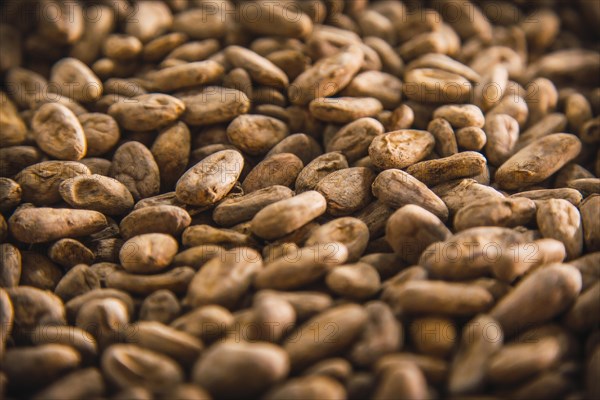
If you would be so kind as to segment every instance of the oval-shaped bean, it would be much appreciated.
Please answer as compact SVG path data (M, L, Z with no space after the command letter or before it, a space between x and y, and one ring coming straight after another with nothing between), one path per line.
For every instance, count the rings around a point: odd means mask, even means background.
M550 320L573 304L581 289L581 273L574 267L563 264L556 264L538 269L529 275L517 285L515 289L500 300L490 312L490 316L499 322L507 336ZM547 293L552 291L553 295L540 297L538 293Z
M32 123L35 134L35 140L39 147L45 152L58 159L75 161L81 159L86 155L87 149L87 143L82 126L76 116L66 107L58 103L47 103L38 109L35 114Z
M190 169L180 178L176 185L176 195L179 200L186 204L202 206L211 205L217 202L227 195L237 181L242 171L244 164L244 160L241 154L234 150L223 150L205 158Z
M77 177L64 180L59 187L59 192L62 198L73 207L92 210L101 212L107 215L120 215L125 213L130 210L133 206L134 201L133 197L125 185L115 179L100 175L92 174L94 175L82 175Z
M198 361L194 367L192 374L195 383L205 388L215 397L234 398L259 395L267 389L287 376L290 368L288 356L280 347L267 343L248 343L224 342L211 347ZM225 375L223 371L229 371Z
M578 155L581 149L581 143L577 137L573 135L559 133L561 134L553 134L539 139L522 149L500 166L497 171L495 176L495 180L498 185L505 189L512 190L532 185L542 181L550 176Z
M102 214L96 211L86 210L62 209L40 208L27 207L17 210L9 220L9 229L15 238L25 243L41 243L68 237L76 237L89 235L98 232L106 227L107 223L106 217Z
M121 236L125 239L129 239L135 236L148 233L162 233L177 236L181 234L191 223L191 218L188 212L184 209L180 207L172 205L154 205L140 208L133 211L121 220L119 227Z
M248 115L241 115L234 119L229 125L227 129L227 137L231 143L246 153L252 155L261 155L266 153L279 142L289 134L287 125L279 120L271 117L260 115Z
M178 245L176 240L172 236L160 233L149 233L135 236L124 243L119 252L119 258L122 266L129 272L133 273L150 274L162 271L170 264L178 249Z
M131 344L116 344L111 346L102 354L101 365L103 373L107 380L119 388L123 389L135 386L145 387L152 391L158 392L167 388L183 382L184 377L183 372L180 366L170 358L156 352Z
M374 165L380 169L403 168L407 167L420 161L428 155L433 149L435 143L435 139L429 132L418 130L407 129L388 133L375 137L369 147L369 156Z
M379 174L373 183L372 188L373 194L381 201L394 208L399 208L405 205L410 204L418 205L434 214L444 222L448 217L448 208L440 198L424 184L404 171L396 169L390 169L384 171Z
M254 215L265 207L278 201L291 198L294 194L292 190L286 187L278 185L274 185L247 194L243 196L226 199L219 203L215 208L212 216L216 223L225 226L231 226L243 222L251 220Z
M276 239L286 235L305 225L325 212L327 205L325 198L319 192L313 191L307 191L291 198L278 201L265 207L256 214L251 222L251 229L254 234L265 239Z
M151 152L146 146L139 142L135 141L123 143L114 154L109 172L109 175L124 184L133 196L135 201L158 194L160 190L160 174L158 166Z
M114 118L119 124L123 128L133 131L148 131L161 128L177 120L185 110L185 104L180 100L172 96L160 93L154 93L150 94L145 94L134 97L129 100L116 103L110 106L107 113Z

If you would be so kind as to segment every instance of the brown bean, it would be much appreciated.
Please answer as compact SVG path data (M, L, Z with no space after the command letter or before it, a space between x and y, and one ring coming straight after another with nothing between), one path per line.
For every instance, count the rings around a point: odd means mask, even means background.
M542 201L552 199L562 199L567 201L576 206L580 204L582 200L582 195L577 190L568 188L559 188L555 189L545 189L533 190L515 193L510 197L523 197L528 198L535 201Z
M566 117L560 113L553 113L545 116L536 123L532 125L520 135L515 146L515 152L526 146L535 140L550 134L564 132L567 122Z
M9 220L9 229L16 239L26 243L39 243L46 242L67 237L75 237L88 235L99 231L105 227L107 223L106 218L99 212L87 210L57 209L25 207L18 210L13 214Z
M146 61L159 61L168 55L173 50L177 48L188 40L188 36L186 34L178 32L174 32L165 34L154 39L145 44L142 51L143 59Z
M580 179L574 179L567 182L568 187L576 189L581 192L584 196L588 196L592 194L600 194L600 178L582 178Z
M7 288L18 286L20 280L22 268L22 260L21 253L18 248L9 243L2 243L0 246L0 286Z
M392 109L399 105L402 97L402 83L395 76L379 71L367 71L357 75L345 89L344 93L350 96L357 97L369 97L377 99L381 102L385 109Z
M86 113L77 116L82 127L87 145L87 156L97 156L105 154L109 151L116 145L120 138L120 131L116 121L110 115L99 113Z
M360 263L343 265L336 267L329 272L325 279L326 283L330 290L339 295L350 299L361 300L369 298L378 292L380 288L380 277L376 269L367 263Z
M413 130L408 129L393 132L378 136L374 138L369 147L369 155L374 164L380 169L404 168L413 164L423 159L430 153L434 146L435 140L433 136L427 131Z
M232 144L251 155L259 155L267 153L270 149L288 135L288 128L284 123L274 118L257 115L243 115L235 118L227 128L227 136Z
M108 215L120 215L125 213L132 208L134 202L133 197L125 185L115 179L99 175L81 175L74 178L67 179L62 182L59 187L59 192L62 198L73 207L98 211Z
M424 184L405 172L397 169L391 169L383 171L379 174L373 183L372 192L381 201L394 208L399 208L408 204L416 204L431 212L443 221L448 218L448 209L442 200Z
M445 118L435 118L427 125L427 131L430 132L435 139L435 150L440 156L445 157L458 153L457 139L450 123Z
M432 188L433 192L440 197L447 206L450 214L454 214L463 207L469 204L486 199L496 198L503 199L504 195L491 187L479 183L473 179L464 179L457 181L452 181L438 185Z
M189 267L177 267L166 272L149 275L131 274L120 270L116 270L106 277L106 287L121 290L136 295L146 296L158 290L169 290L177 294L183 294L187 289L194 275L194 270Z
M581 214L585 246L588 251L598 251L600 248L600 230L598 222L598 216L599 212L598 207L600 203L600 195L594 194L587 198L584 202L580 204L579 209Z
M61 326L66 324L65 312L65 308L60 298L48 291L26 286L20 286L5 289L12 303L14 313L14 317L12 336L18 339L29 338L34 328L40 325L56 325Z
M517 285L515 289L498 302L490 312L490 316L497 320L502 327L507 336L526 328L548 321L572 305L581 289L581 275L579 271L570 266L562 264L556 264L536 270ZM536 293L546 290L550 284L555 295L550 298L536 298Z
M0 178L0 210L7 211L17 206L21 202L22 192L21 186L13 180L8 178Z
M326 151L333 152L339 151L347 158L349 162L353 162L368 154L368 150L372 140L379 135L383 134L385 130L382 124L373 118L361 118L344 126L338 131L333 136L326 144Z
M150 150L140 142L133 141L122 144L115 152L109 172L110 176L125 185L133 197L135 201L158 194L160 190L160 175L158 166Z
M182 369L177 363L170 358L154 351L142 348L133 344L115 344L107 349L102 355L101 364L103 374L110 383L121 389L138 386L145 387L152 391L158 392L182 382L184 378Z
M254 216L258 212L265 207L278 201L291 198L294 194L289 188L278 185L274 185L247 194L243 196L226 199L219 203L215 208L213 214L213 219L219 224L225 226L231 226L242 222L251 220Z
M29 146L14 146L7 148L0 148L0 175L4 177L8 177L16 179L15 175L30 166L42 161L42 152L35 147Z
M34 399L53 399L70 397L84 399L104 395L106 389L104 381L102 376L98 369L93 366L88 368L76 370L59 379L35 394Z
M490 164L495 166L499 166L507 160L513 153L518 139L519 131L519 124L514 118L506 114L498 114L487 117L484 129L486 136L485 152Z
M112 105L108 110L108 114L114 118L119 124L123 128L133 131L147 131L161 128L177 120L185 110L185 104L180 100L176 98L165 94L155 93L143 94L132 98L128 101L119 102Z
M96 299L102 299L113 298L118 300L125 304L128 315L133 315L134 311L134 306L133 301L129 294L119 290L101 288L103 289L95 289L75 297L67 302L64 306L69 322L75 322L77 316L82 306ZM118 270L117 269L113 269L111 273Z
M224 150L207 157L188 170L178 181L176 187L176 195L179 200L187 204L200 206L211 205L217 202L226 196L235 184L241 173L245 161L239 152L232 150Z
M287 153L292 153L302 160L304 166L322 154L322 149L320 144L313 138L305 134L292 134L281 141L270 150L265 157L266 158L276 154Z
M153 206L144 207L134 210L121 220L119 227L121 236L126 239L142 234L151 233L163 233L178 236L191 224L191 217L183 208L170 205L157 205Z
M185 43L177 47L170 52L165 59L165 62L172 59L191 62L202 61L215 54L220 50L220 44L218 40L214 39L206 39L199 41L193 41Z
M581 149L581 143L575 136L567 134L555 134L539 139L522 149L500 166L496 172L495 179L499 186L506 189L516 189L532 185L540 182L550 176L568 162L578 155Z
M21 186L22 192L22 199L26 202L31 202L37 205L49 205L60 201L60 197L59 186L64 180L81 175L90 175L90 170L84 165L78 162L62 161L47 161L32 165L24 169L15 176L15 181Z
M455 358L452 364L450 373L448 380L449 392L457 394L461 394L479 391L485 384L486 372L486 368L490 359L496 351L500 349L504 340L504 336L501 324L492 317L483 315L472 320L463 330L461 341Z
M299 38L307 36L313 29L313 25L311 19L298 8L289 9L282 4L278 4L271 6L258 2L255 6L257 10L256 18L249 14L242 13L243 15L240 19L240 24L251 32L258 35L268 35L282 36L292 38Z
M240 115L247 113L250 109L250 100L245 93L234 88L225 88L218 86L207 86L198 93L181 97L186 107L182 119L191 126L203 126L221 123L228 123Z
M261 85L272 86L280 88L286 88L289 83L287 75L277 66L267 59L257 54L252 51L239 46L228 46L224 51L227 59L234 67L243 68L248 72L254 82Z
M404 94L411 100L429 103L463 103L467 100L471 93L472 87L471 83L464 77L455 73L433 68L416 68L406 72L404 79Z
M348 215L364 208L371 202L372 196L370 188L375 178L375 174L371 169L363 167L355 167L338 170L329 174L319 181L315 188L319 192L323 195L327 202L327 211L330 215L337 216L341 216Z
M161 189L165 189L172 190L180 176L184 173L189 160L191 144L191 136L188 128L183 122L179 122L171 126L163 129L159 134L152 145L151 150L152 154L159 169Z
M199 360L193 368L193 381L197 384L208 389L212 395L231 398L258 395L274 384L284 379L288 374L290 366L288 357L280 347L267 343L246 343L224 342L211 347ZM254 366L248 370L248 365ZM224 375L223 371L230 372Z
M491 381L497 384L513 384L525 380L530 377L551 367L558 362L560 355L560 348L557 338L545 338L536 343L520 343L508 344L497 353L490 361L488 373Z
M215 9L208 13L203 8L186 10L185 8L175 11L180 11L174 16L173 23L173 31L182 32L191 38L195 39L218 38L225 35L227 26L225 10L218 5L214 5Z
M94 253L82 243L74 239L60 239L51 246L48 250L48 256L55 262L68 269L72 268L78 264L92 264L95 257Z
M10 383L9 386L13 389L35 388L39 388L51 383L65 373L77 368L81 362L81 358L78 352L73 347L57 344L47 344L42 346L14 348L6 352L3 362L3 369Z
M353 262L358 260L366 248L369 240L369 234L367 226L361 220L351 217L342 217L329 222L313 230L304 244L308 246L319 243L339 242L344 244L348 250L348 261Z
M388 368L382 373L382 377L373 396L374 399L384 399L398 395L402 398L423 399L427 398L427 384L423 372L419 369L415 363L403 362L399 362Z
M493 299L490 293L485 289L462 283L452 283L441 281L415 281L406 282L389 288L389 297L386 301L390 304L395 313L410 314L432 313L451 316L472 316L478 313L486 311L493 303Z
M265 207L254 216L251 222L251 229L254 234L265 239L277 239L296 230L324 213L327 207L326 199L319 192L313 191L308 191L290 198L278 201Z
M178 330L197 337L204 341L212 341L221 337L225 334L226 330L230 328L234 321L232 314L226 308L216 305L208 305L199 307L181 316L171 323L171 326Z
M445 357L456 347L457 341L457 336L456 325L451 319L440 317L423 317L413 320L410 326L410 331L412 340L419 352L428 355L440 357Z
M504 199L496 198L490 198L470 203L458 210L454 218L454 227L459 231L478 226L487 226L514 227L527 225L533 218L536 212L536 204L531 200L524 198L508 198Z
M58 283L55 289L55 293L64 301L67 301L74 297L92 290L100 288L100 282L97 276L91 271L87 265L83 264L78 264L66 273Z
M103 299L95 299L82 305L77 314L75 323L77 327L89 333L96 341L101 351L105 350L113 344L122 340L121 337L126 334L127 325L130 317L128 313L127 306L120 300L113 298L107 298Z
M242 183L242 187L246 193L251 193L258 190L267 188L276 185L291 187L296 181L298 175L304 166L302 162L296 155L289 153L275 154L265 159L255 166L248 174Z
M340 91L349 84L353 77L359 70L363 62L364 54L363 50L357 45L350 45L338 53L322 59L316 63L297 77L288 89L288 97L293 104L300 105L305 105L316 98L332 96Z
M140 308L139 315L139 321L155 321L167 324L174 320L181 312L181 307L177 298L174 293L168 290L157 290L145 298Z
M341 124L351 122L360 118L373 117L384 108L378 99L371 97L339 97L337 98L317 98L311 101L309 105L309 110L314 117L320 120L328 122Z
M224 74L224 69L220 64L213 60L199 61L195 61L178 65L170 66L154 72L150 75L151 85L156 89L162 92L172 92L176 90L184 89L213 83L219 80ZM181 107L180 115L183 110L180 103L176 103L178 112ZM165 108L164 118L167 114Z
M240 232L230 229L215 228L209 225L194 225L187 228L183 233L182 238L182 242L184 246L199 246L215 244L224 246L228 248L232 247L245 246L255 246L254 240L246 232Z
M412 176L429 186L434 186L449 181L458 179L478 176L486 171L486 159L480 153L467 151L451 155L447 157L432 160L422 161L411 165L405 170Z
M27 286L35 287L40 289L53 291L61 278L62 273L61 268L44 255L28 251L24 251L21 253L22 259L22 270L20 284Z
M404 104L393 110L389 121L386 125L387 130L392 131L406 129L410 128L412 126L415 119L415 114L412 108L405 104Z
M127 338L129 342L143 348L157 352L165 355L185 366L190 366L195 362L203 348L203 344L198 338L170 327L159 322L151 321L142 321L136 323L133 328L136 336Z
M433 118L445 118L453 127L458 129L472 126L482 128L484 125L485 119L483 114L477 106L470 104L466 104L462 105L446 105L438 108L434 111Z
M32 122L32 126L35 132L35 140L39 147L45 152L58 159L75 161L79 160L85 156L87 151L87 143L82 126L75 115L66 107L58 103L47 103L40 107L36 112Z
M254 277L262 269L262 257L255 251L246 247L239 247L224 254L220 257L209 260L193 278L183 304L195 307L211 304L221 305L228 308L233 308L250 286Z
M583 229L581 220L581 216L577 207L565 200L559 199L550 199L539 203L536 217L538 226L542 235L547 238L551 238L559 240L565 245L568 259L574 259L581 255L583 243Z
M120 251L119 256L121 264L127 272L146 274L150 274L162 271L170 264L178 249L177 241L172 237L168 235L160 233L150 233L136 236L124 243Z
M27 127L22 119L19 115L16 107L4 92L0 92L0 102L1 106L0 117L0 124L1 132L0 136L1 146L5 147L23 144L25 142L27 133Z
M455 133L458 146L466 150L479 151L485 146L487 142L487 138L485 132L481 128L473 127L467 127L457 130Z
M343 385L332 378L324 376L305 376L291 379L270 391L265 395L265 399L270 400L281 398L288 398L296 395L302 398L321 398L340 399L344 398L346 393Z
M340 357L334 357L318 362L311 367L304 371L303 376L309 376L316 375L329 377L337 380L341 382L346 382L352 373L352 366L348 361Z
M88 103L99 99L103 92L103 86L100 80L89 67L79 60L74 58L64 58L52 66L50 79L50 83L56 85L59 93L74 100Z
M332 308L314 317L302 325L285 340L283 346L289 356L293 370L301 369L315 362L337 353L351 346L358 338L368 319L368 314L361 306L354 304L347 304ZM316 337L308 332L316 329Z
M286 290L298 288L314 282L325 275L333 266L342 264L348 260L348 250L344 244L336 242L330 242L328 243L320 243L315 245L304 247L290 254L285 254L269 263L262 270L258 272L254 281L254 286L260 289L271 289Z
M425 248L433 243L447 239L450 235L450 232L436 216L430 212L416 205L407 205L402 207L390 216L386 225L386 240L391 246L399 257L412 263L416 263Z
M141 42L137 37L121 34L110 34L105 40L103 46L103 52L106 57L121 61L128 61L137 57L142 51L143 44Z
M4 357L6 346L7 340L11 334L13 326L14 320L14 312L11 300L8 294L4 289L0 289L0 321L2 324L3 328L0 334L0 356Z

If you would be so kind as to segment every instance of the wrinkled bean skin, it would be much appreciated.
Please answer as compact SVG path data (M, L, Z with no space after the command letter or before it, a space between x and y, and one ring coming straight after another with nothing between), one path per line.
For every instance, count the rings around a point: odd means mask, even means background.
M600 46L600 9L595 1L343 0L282 1L176 0L127 1L42 0L0 2L0 399L215 399L310 400L333 399L600 399Z

